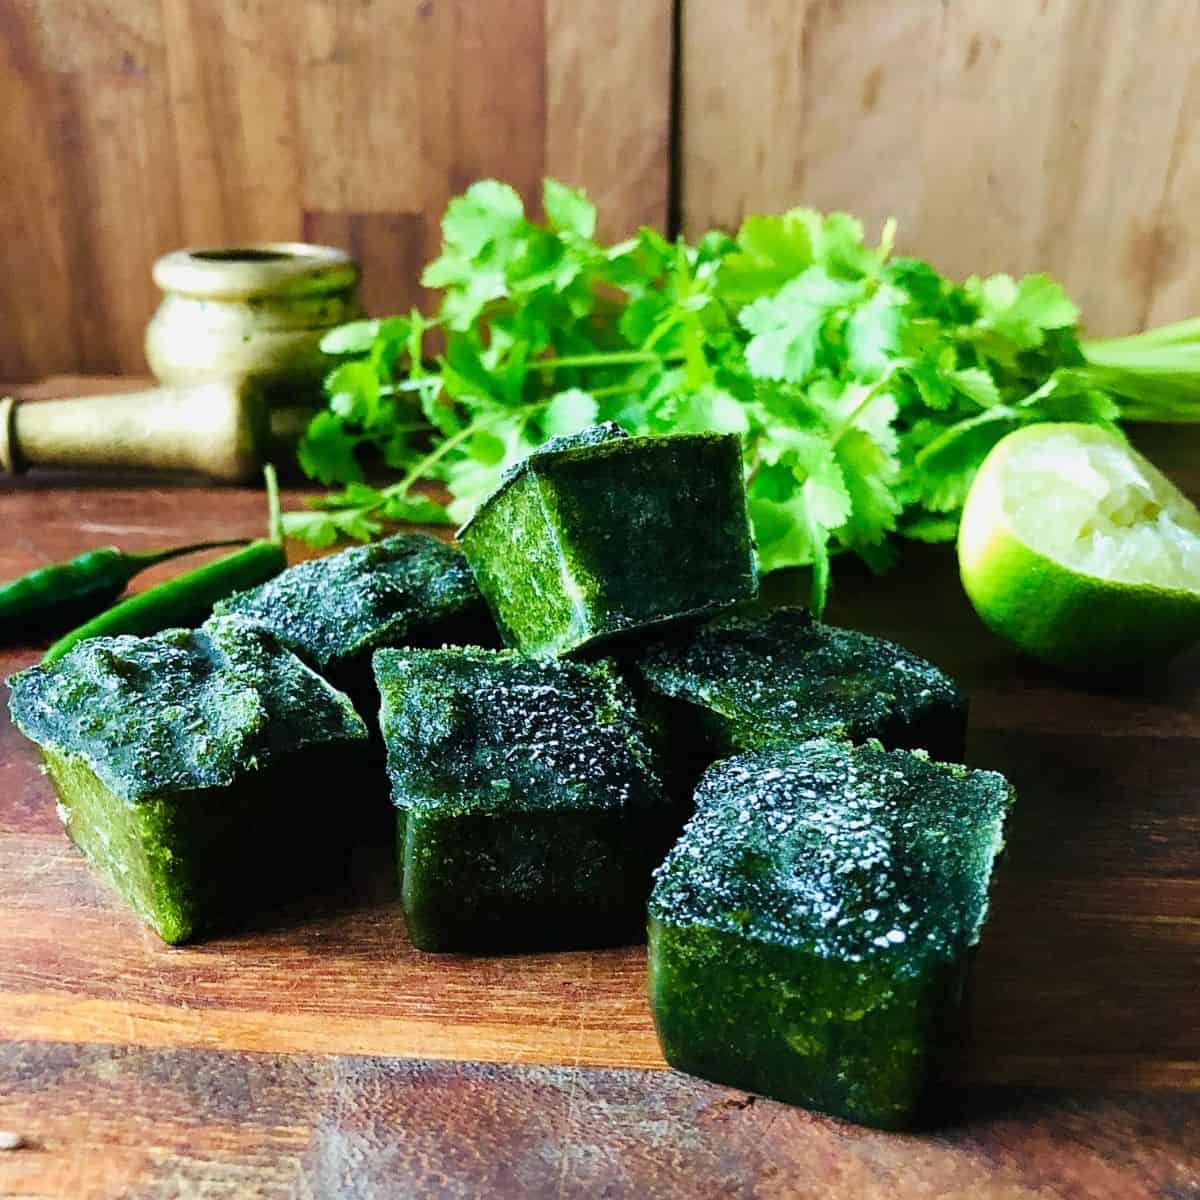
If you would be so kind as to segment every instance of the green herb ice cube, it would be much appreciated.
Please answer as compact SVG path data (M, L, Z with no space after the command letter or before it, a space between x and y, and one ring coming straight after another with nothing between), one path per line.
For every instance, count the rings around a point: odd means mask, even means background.
M12 678L11 710L16 727L40 746L67 831L95 868L165 941L174 943L227 927L265 905L337 877L344 868L351 824L333 810L329 795L347 759L362 753L368 730L347 699L280 645L267 630L231 617L213 619L203 630L169 630L147 639L129 636L86 640L53 665L32 667Z
M778 608L770 611L727 614L698 627L673 631L638 655L634 666L648 708L674 750L674 773L682 786L690 787L709 762L740 752L821 736L860 742L874 737L890 748L923 748L940 761L962 758L967 717L967 700L950 678L932 664L896 644L854 631L815 622L804 609Z
M594 945L643 937L649 878L683 821L666 802L629 691L611 664L525 659L513 652L466 649L378 651L373 662L382 698L381 724L388 751L388 770L399 819L399 854L404 912L413 944L424 950L496 951Z
M631 438L610 423L567 438L553 439L513 468L460 533L465 552L506 643L530 655L557 656L601 640L686 617L714 613L755 596L757 576L747 514L738 436L707 434Z
M649 992L664 1055L678 1069L870 1125L898 1129L919 1120L946 1036L956 1025L970 949L976 944L987 913L989 881L1013 791L1001 775L933 762L923 754L821 740L737 755L712 767L701 782L694 816L657 874L650 902Z
M360 546L295 565L265 584L233 596L216 606L216 614L235 614L265 626L287 647L339 688L348 692L362 715L373 722L379 706L369 659L376 648L490 641L496 634L465 557L455 549L424 534L399 534L366 546Z

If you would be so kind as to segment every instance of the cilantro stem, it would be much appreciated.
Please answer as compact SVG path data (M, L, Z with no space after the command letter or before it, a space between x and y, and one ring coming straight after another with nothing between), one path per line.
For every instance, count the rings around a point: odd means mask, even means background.
M439 461L451 450L490 424L504 417L520 416L524 417L549 403L549 399L499 411L488 412L467 423L463 428L448 436L406 472L398 482L381 490L381 497L387 498L404 495L411 486L425 476L431 467ZM368 506L366 511L382 506L382 500L377 504Z
M887 370L867 391L863 397L855 406L833 434L831 441L833 446L837 445L845 434L853 427L854 423L863 412L891 383L896 372L897 368L893 367Z
M662 361L661 356L651 351L637 351L621 352L617 351L565 356L538 360L531 364L537 370L551 370L586 367L599 367L642 364Z
M417 462L397 483L390 485L381 492L383 497L403 496L411 486L426 474L429 468L435 464L451 450L477 432L488 422L489 418L494 419L497 414L488 414L470 422L461 429L438 444L432 451ZM380 507L381 503L372 506L372 508Z
M602 397L622 394L626 394L641 390L641 385L637 383L628 383L588 389L589 394L595 397Z

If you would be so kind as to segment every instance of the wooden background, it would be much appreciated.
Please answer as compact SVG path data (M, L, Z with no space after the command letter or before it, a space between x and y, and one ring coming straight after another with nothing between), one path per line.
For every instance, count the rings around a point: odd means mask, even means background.
M1094 332L1123 332L1200 312L1200 251L1195 218L1200 202L1200 2L1195 0L733 0L682 0L682 210L688 231L735 222L742 213L804 204L849 208L877 229L889 215L899 219L899 248L928 257L946 273L1049 271L1066 281Z
M419 300L418 267L433 254L444 201L478 176L502 175L532 198L544 172L587 187L600 205L605 236L680 214L688 232L799 203L852 209L876 227L889 214L900 218L902 248L927 255L948 272L1047 269L1065 278L1095 330L1118 332L1200 311L1200 247L1192 218L1200 200L1200 0L682 0L118 0L0 0L0 378L30 379L58 371L143 372L141 334L157 300L148 272L156 255L183 244L290 238L324 239L350 247L365 262L367 306L381 312ZM672 112L672 72L679 61L678 104Z
M438 245L438 221L447 199L478 177L501 175L533 197L545 172L585 185L602 208L606 236L666 217L672 10L670 0L126 0L0 0L0 379L28 379L60 371L145 373L141 336L158 299L148 271L157 255L184 244L305 238L348 246L366 265L364 299L374 312L407 306L420 296L415 279Z

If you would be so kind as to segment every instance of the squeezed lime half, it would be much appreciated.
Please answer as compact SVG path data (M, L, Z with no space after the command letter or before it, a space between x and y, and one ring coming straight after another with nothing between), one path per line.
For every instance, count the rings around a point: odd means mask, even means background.
M1125 673L1166 659L1200 639L1200 511L1176 486L1117 434L1094 425L1054 423L1028 426L1001 439L981 466L965 503L957 542L962 583L980 617L995 632L1035 658L1061 669L1092 674Z

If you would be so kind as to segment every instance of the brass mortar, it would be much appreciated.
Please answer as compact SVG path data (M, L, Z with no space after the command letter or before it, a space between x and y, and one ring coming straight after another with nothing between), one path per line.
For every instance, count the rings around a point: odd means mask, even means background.
M271 404L319 404L321 379L331 364L318 348L321 337L331 328L364 315L354 293L360 272L353 258L338 248L300 243L282 242L226 247L180 249L158 259L152 274L165 296L145 332L145 353L153 374L166 385L187 385L221 379L249 378L259 383Z
M281 465L294 463L295 445L321 399L321 381L330 364L318 345L327 330L363 315L354 293L359 269L349 255L335 248L297 243L259 243L239 247L178 250L157 260L153 276L166 295L145 333L147 361L163 386L149 391L26 403L0 398L0 473L18 473L30 467L103 468L190 472L229 482L253 482L268 457Z

